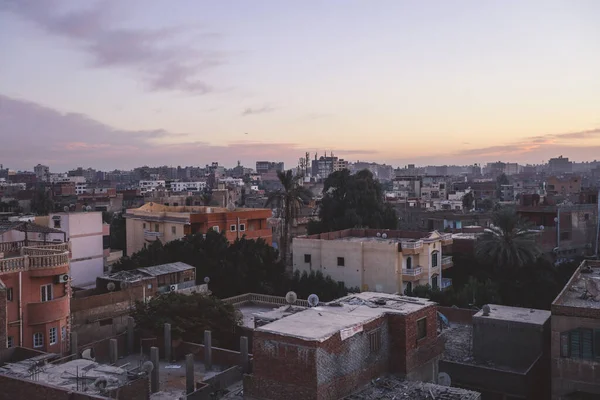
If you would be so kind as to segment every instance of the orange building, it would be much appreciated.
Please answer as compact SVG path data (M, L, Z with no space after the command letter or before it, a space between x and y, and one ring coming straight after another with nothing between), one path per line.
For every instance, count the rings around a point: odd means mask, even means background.
M127 235L127 256L142 249L145 244L158 240L164 243L181 238L187 234L204 233L211 229L220 232L224 232L229 242L244 236L249 239L263 238L267 243L272 244L272 230L267 221L272 215L272 210L268 209L246 208L229 208L198 206L168 206L156 203L148 203L136 209L129 209L125 215Z
M56 353L64 353L68 351L69 319L70 309L69 244L64 242L64 232L54 229L24 222L14 223L0 223L0 349L18 346L37 349L41 351Z

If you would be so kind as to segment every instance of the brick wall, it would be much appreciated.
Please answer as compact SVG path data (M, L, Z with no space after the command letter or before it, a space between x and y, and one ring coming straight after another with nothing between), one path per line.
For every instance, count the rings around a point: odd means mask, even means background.
M46 385L36 382L0 375L0 400L13 400L17 399L38 400L101 400L106 398L82 393L74 393L68 390ZM140 398L135 398L135 400L143 400Z
M128 382L128 384L117 389L111 392L110 395L111 398L133 400L150 400L150 384L149 377L144 377L142 378Z
M110 339L117 339L117 351L119 357L127 355L127 338L126 334L122 334L117 336L111 337L98 341L91 343L77 346L80 353L84 350L89 348L93 348L96 362L103 363L110 363Z
M6 349L7 339L7 309L6 290L0 289L0 350ZM13 346L18 344L17 343L13 343Z
M551 312L553 316L558 315L578 317L587 318L591 318L600 320L600 308L584 307L573 307L555 304L551 305Z

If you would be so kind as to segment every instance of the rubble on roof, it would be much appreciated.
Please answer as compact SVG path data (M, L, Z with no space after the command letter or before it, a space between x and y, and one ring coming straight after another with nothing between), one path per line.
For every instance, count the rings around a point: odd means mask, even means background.
M482 397L480 393L459 388L437 385L438 384L414 381L404 381L394 377L383 377L372 380L371 383L359 391L344 398L346 400L478 400Z

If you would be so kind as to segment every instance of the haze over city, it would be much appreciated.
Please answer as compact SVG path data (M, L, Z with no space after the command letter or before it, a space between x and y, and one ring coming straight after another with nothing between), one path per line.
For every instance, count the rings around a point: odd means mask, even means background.
M465 164L498 160L537 163L562 153L576 161L594 160L600 152L600 24L600 3L593 1L467 2L332 1L302 2L108 1L82 2L55 0L51 1L1 1L0 6L0 46L3 55L0 67L0 133L3 143L0 153L5 164L25 170L40 162L61 171L83 164L96 168L130 168L142 164L192 165L217 160L226 165L278 158L293 166L305 151L331 152L347 159L404 164Z

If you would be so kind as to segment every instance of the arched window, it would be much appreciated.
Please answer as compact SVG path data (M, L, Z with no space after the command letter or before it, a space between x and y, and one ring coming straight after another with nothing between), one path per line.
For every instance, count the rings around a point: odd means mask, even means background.
M411 269L412 267L412 257L408 257L406 261L406 267L407 269Z

